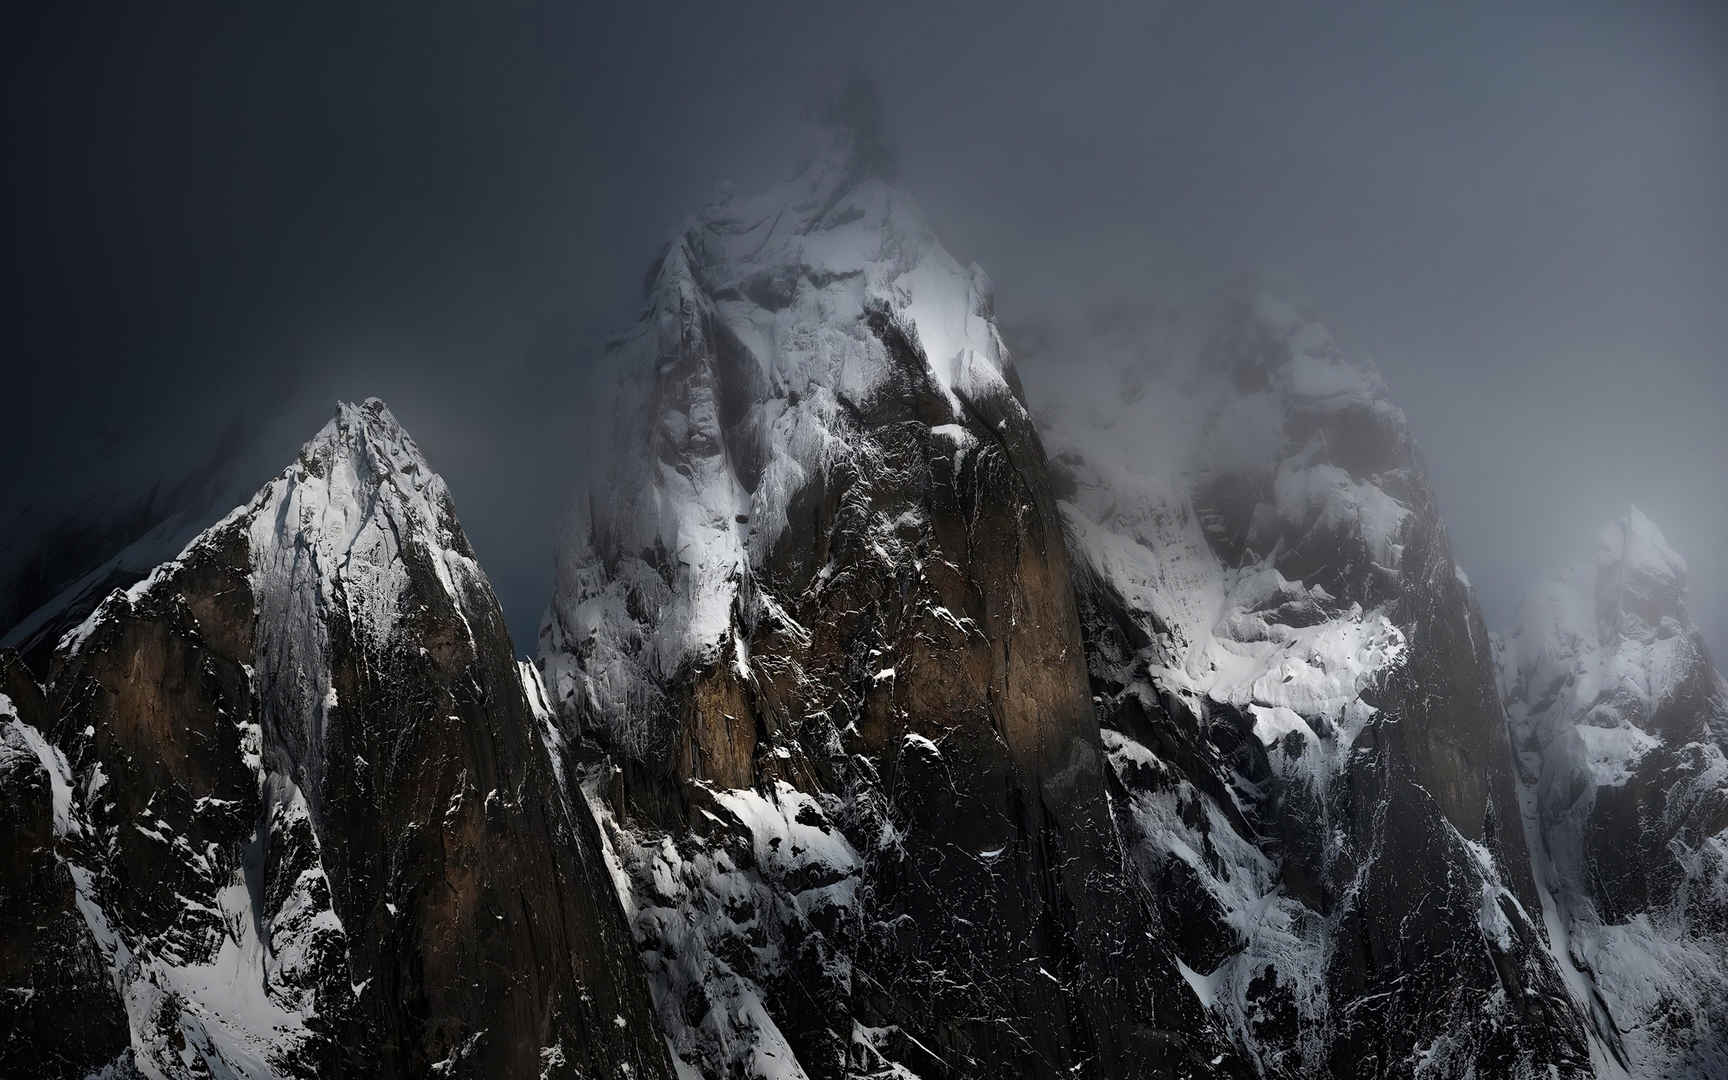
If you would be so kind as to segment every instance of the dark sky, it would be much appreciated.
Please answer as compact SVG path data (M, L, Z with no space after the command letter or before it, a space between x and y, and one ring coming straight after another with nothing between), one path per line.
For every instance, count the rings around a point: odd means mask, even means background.
M1721 651L1728 638L1728 302L1728 16L1723 5L948 5L917 14L864 4L545 5L491 4L54 4L7 15L7 182L12 232L0 522L29 522L186 469L238 414L258 431L247 465L262 483L327 416L335 398L386 397L446 478L524 651L531 651L561 509L588 478L602 409L594 346L635 318L640 280L662 239L725 178L747 185L784 170L795 125L855 70L877 80L906 186L920 197L955 253L990 270L1005 321L1133 297L1188 292L1254 270L1376 356L1423 444L1458 553L1497 623L1522 582L1632 500L1659 522L1694 566L1694 612Z

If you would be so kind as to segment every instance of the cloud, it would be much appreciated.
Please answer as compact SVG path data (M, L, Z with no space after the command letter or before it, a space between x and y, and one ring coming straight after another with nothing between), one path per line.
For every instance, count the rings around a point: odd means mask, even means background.
M924 202L955 254L984 264L1010 321L1206 287L1248 269L1321 311L1345 339L1376 354L1425 451L1456 547L1496 618L1518 585L1631 500L1648 509L1693 565L1694 609L1720 652L1728 642L1728 506L1724 499L1728 246L1723 101L1728 19L1718 6L1641 11L1583 5L1398 9L1085 4L1064 9L943 4L918 12L786 3L659 9L434 5L237 10L45 8L12 36L8 123L17 316L8 385L20 391L0 448L12 466L2 514L99 502L116 478L171 481L237 415L274 417L296 433L260 436L277 469L341 397L385 396L445 475L525 651L550 581L550 536L567 501L590 479L607 392L597 346L635 319L642 271L683 216L727 178L747 187L778 175L794 154L788 133L853 70L872 74L902 182Z

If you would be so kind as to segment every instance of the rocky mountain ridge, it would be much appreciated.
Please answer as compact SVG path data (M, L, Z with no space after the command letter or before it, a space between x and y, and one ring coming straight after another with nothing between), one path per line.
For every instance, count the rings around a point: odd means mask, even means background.
M8 997L0 1070L9 1074L236 1077L362 1075L670 1075L598 851L599 839L584 802L562 798L492 593L459 527L445 486L380 402L341 410L286 472L134 587L113 593L56 647L45 684L8 658L5 783L22 827L9 840L29 852L7 867L5 904L36 914L7 924ZM43 964L64 956L76 978L69 986ZM87 1022L60 1011L71 999Z
M1587 1075L1585 1037L1545 944L1517 811L1517 791L1485 630L1465 579L1455 566L1405 420L1370 362L1343 353L1323 326L1261 293L1228 296L1199 332L1152 310L1110 325L1052 330L1042 347L1091 357L1092 380L1052 375L1049 429L1078 576L1094 692L1121 792L1116 809L1145 886L1177 940L1196 995L1221 1017L1266 1076Z
M444 483L381 402L344 405L287 470L165 562L23 660L0 653L0 1073L49 1076L1312 1077L1709 1076L1724 1070L1728 692L1684 611L1684 563L1636 511L1603 533L1595 558L1534 591L1516 630L1491 638L1450 546L1408 423L1373 366L1294 306L1238 290L1197 316L1149 308L1043 327L1011 356L984 271L955 261L894 178L866 97L850 101L798 174L762 194L723 197L687 222L653 264L640 322L608 347L619 385L614 463L564 536L535 663L519 662Z
M882 176L868 147L836 132L798 177L762 196L718 203L672 241L651 279L644 321L616 345L625 374L617 475L570 538L541 640L541 664L568 743L596 739L617 771L591 781L658 1006L680 1064L693 1075L833 1076L890 1072L917 1075L1202 1075L1246 1067L1181 981L1167 945L1152 935L1114 833L1064 540L1038 438L993 317L988 279L947 255L911 202Z

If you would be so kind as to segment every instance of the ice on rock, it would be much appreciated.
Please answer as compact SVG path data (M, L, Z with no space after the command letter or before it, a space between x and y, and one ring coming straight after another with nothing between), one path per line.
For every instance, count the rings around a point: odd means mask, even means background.
M642 957L680 1075L721 1075L731 1068L746 1076L802 1078L806 1075L768 1005L761 981L783 977L790 967L798 944L822 941L811 925L852 917L862 858L829 822L819 801L781 781L765 792L711 790L711 808L699 811L712 825L707 838L658 836L635 830L618 818L601 795L606 776L598 775L583 789L601 826L605 858L632 929L644 949ZM850 978L844 957L834 955L832 977ZM752 957L747 969L721 959L739 955ZM707 1004L697 1015L686 1011L697 1001Z
M1275 501L1270 509L1278 516L1281 526L1301 531L1318 530L1330 535L1354 528L1365 543L1373 560L1383 567L1397 567L1400 555L1399 536L1409 510L1376 485L1354 481L1347 472L1335 466L1310 463L1303 454L1281 462L1275 482ZM1261 531L1273 531L1263 526Z

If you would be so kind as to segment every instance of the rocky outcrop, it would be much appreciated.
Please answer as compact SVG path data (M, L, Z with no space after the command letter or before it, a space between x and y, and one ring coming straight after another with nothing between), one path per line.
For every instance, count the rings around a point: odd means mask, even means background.
M1066 550L1042 449L993 318L988 281L948 257L906 199L884 180L869 142L837 130L810 166L781 189L713 206L676 238L655 268L643 323L613 348L626 377L618 473L572 534L542 635L542 668L568 740L593 739L619 768L590 777L674 1052L700 1075L1227 1075L1244 1067L1183 984L1115 836Z
M1499 656L1511 728L1521 764L1527 825L1536 845L1535 865L1556 957L1590 1022L1599 1057L1635 1076L1715 1075L1728 1071L1728 781L1728 692L1684 606L1686 565L1650 520L1634 508L1600 532L1593 556L1554 574L1527 596L1516 629L1500 643Z
M1091 670L1118 788L1117 816L1199 1001L1222 1019L1264 1073L1281 1076L1583 1076L1589 1066L1581 1024L1544 944L1486 631L1448 544L1405 422L1370 364L1343 354L1324 328L1266 296L1232 296L1199 327L1152 313L1050 336L1065 363L1086 357L1095 375L1054 384L1053 434L1078 577Z
M519 676L496 602L460 529L445 486L380 402L344 407L284 474L136 586L113 594L57 647L41 700L42 759L57 766L54 863L72 878L87 951L95 950L129 1027L129 1053L145 1076L519 1076L671 1073L585 805L565 798ZM63 1045L50 1031L22 1053L44 1063Z

